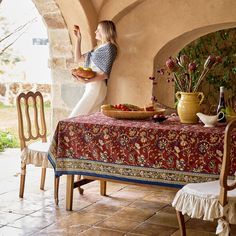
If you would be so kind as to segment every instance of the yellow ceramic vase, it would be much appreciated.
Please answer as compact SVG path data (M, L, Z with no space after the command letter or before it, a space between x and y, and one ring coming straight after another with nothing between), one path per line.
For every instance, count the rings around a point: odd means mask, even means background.
M184 92L177 92L176 95L176 97L178 101L177 110L179 118L180 118L180 122L183 123L189 124L196 123L198 122L198 118L196 114L196 113L200 112L200 106L204 99L204 94L201 92L190 93Z

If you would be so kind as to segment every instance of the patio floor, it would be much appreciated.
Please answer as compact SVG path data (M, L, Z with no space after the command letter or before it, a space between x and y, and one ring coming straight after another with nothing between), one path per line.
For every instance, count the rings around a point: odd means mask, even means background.
M74 189L74 196L73 211L70 212L65 210L65 177L61 177L60 188L59 206L54 206L53 191L53 180L54 175L53 170L48 169L47 173L45 191L39 190L40 175L41 169L30 165L27 168L27 175L24 199L20 199L18 196L20 170L19 149L8 149L4 153L0 153L0 233L1 236L18 235L26 236L31 235L41 236L46 235L69 236L119 236L123 235L130 236L165 236L169 235L176 236L180 235L176 216L174 211L170 204L177 190L172 188L139 186L113 183L109 182L107 190L108 196L104 197L99 195L99 182L95 181L84 186L84 195L80 195L78 191ZM197 220L188 220L186 224L188 236L208 236L215 235L216 222L205 222ZM231 235L236 235L236 227L234 227Z

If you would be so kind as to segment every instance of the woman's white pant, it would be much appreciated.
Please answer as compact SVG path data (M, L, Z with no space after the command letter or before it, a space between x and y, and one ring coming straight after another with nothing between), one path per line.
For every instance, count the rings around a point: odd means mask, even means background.
M74 108L69 116L69 118L74 117L80 115L85 115L93 113L99 111L102 104L105 99L107 91L107 88L105 80L101 80L103 81L97 81L85 84L85 91L83 95Z

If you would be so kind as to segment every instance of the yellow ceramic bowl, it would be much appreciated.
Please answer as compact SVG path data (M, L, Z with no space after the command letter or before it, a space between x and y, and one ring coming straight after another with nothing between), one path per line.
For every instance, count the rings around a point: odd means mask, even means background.
M232 116L230 115L226 115L226 119L228 123L229 122L236 119L236 115Z

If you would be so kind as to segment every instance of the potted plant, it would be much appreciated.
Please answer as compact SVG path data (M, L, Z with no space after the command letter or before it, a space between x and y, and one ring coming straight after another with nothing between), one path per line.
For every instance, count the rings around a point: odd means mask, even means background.
M181 123L197 123L198 119L196 115L200 110L200 106L203 101L204 97L202 92L198 91L199 87L203 81L209 71L211 70L222 61L221 57L212 55L208 56L204 63L203 69L200 74L198 68L199 68L198 64L194 61L190 61L189 57L185 55L181 55L178 59L178 57L175 58L171 57L167 60L165 64L165 68L158 69L158 73L161 75L166 75L169 82L173 81L176 85L177 90L176 97L178 101L177 110Z

